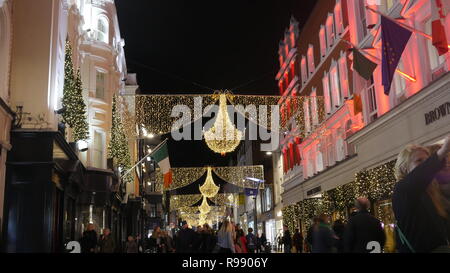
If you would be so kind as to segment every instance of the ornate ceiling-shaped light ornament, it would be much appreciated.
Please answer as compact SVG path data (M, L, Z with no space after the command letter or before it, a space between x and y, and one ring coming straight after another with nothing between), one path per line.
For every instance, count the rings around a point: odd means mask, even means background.
M230 119L227 110L227 101L226 94L220 94L219 101L219 109L216 120L214 124L208 131L204 132L205 141L208 147L213 151L222 155L232 152L236 149L240 142L242 138L242 132L236 128Z
M220 188L215 184L213 179L212 176L212 169L213 168L209 167L207 169L207 176L205 182L202 186L199 187L200 191L204 197L211 198L212 198L218 194Z
M211 207L209 205L207 201L207 198L205 197L203 197L203 199L202 203L198 208L201 214L205 215L211 211Z

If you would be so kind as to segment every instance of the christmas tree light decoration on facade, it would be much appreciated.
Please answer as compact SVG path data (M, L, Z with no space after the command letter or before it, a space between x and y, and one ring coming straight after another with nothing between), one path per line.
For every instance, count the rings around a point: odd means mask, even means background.
M63 91L62 105L65 110L62 114L62 121L70 127L73 131L73 141L76 142L80 140L87 140L89 137L89 128L87 120L86 105L83 99L82 90L83 90L80 72L78 69L76 76L75 76L72 58L72 49L69 42L67 40L65 50L65 73Z
M213 151L222 155L232 152L236 149L239 144L241 140L243 135L241 131L237 129L231 121L227 112L227 99L226 94L220 94L219 101L219 111L216 120L214 124L208 131L204 132L205 141L208 147Z
M212 198L218 194L220 188L215 184L213 179L212 176L212 169L213 168L209 167L207 169L207 176L205 182L202 186L199 186L200 191L204 197L211 198Z

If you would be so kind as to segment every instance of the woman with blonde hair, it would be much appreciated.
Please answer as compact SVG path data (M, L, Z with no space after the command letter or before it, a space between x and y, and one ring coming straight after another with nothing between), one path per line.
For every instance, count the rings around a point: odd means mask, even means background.
M219 253L235 253L235 249L233 235L233 228L229 220L225 219L222 224L217 236L217 240L218 240L217 244L220 248Z
M395 168L395 174L398 181L395 186L392 200L394 213L397 221L397 230L400 241L399 245L399 252L450 252L449 239L449 215L443 208L443 203L432 183L437 175L445 167L446 157L450 150L450 135L445 140L441 148L434 153L430 153L425 147L413 145L408 145L398 156Z

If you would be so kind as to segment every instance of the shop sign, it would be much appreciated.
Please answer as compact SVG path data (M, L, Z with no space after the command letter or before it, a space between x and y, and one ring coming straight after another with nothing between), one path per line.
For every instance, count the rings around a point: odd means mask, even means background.
M424 114L425 118L426 125L428 125L438 120L447 116L448 114L450 117L450 102L445 102L447 103L444 103L433 110L429 112Z

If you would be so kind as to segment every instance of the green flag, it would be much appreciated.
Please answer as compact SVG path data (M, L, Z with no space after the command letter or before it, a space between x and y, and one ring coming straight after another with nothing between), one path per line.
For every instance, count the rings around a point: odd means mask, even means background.
M362 54L356 49L353 49L353 69L357 71L360 75L362 77L367 80L370 80L371 75L372 77L373 72L377 66L377 64L371 61Z

